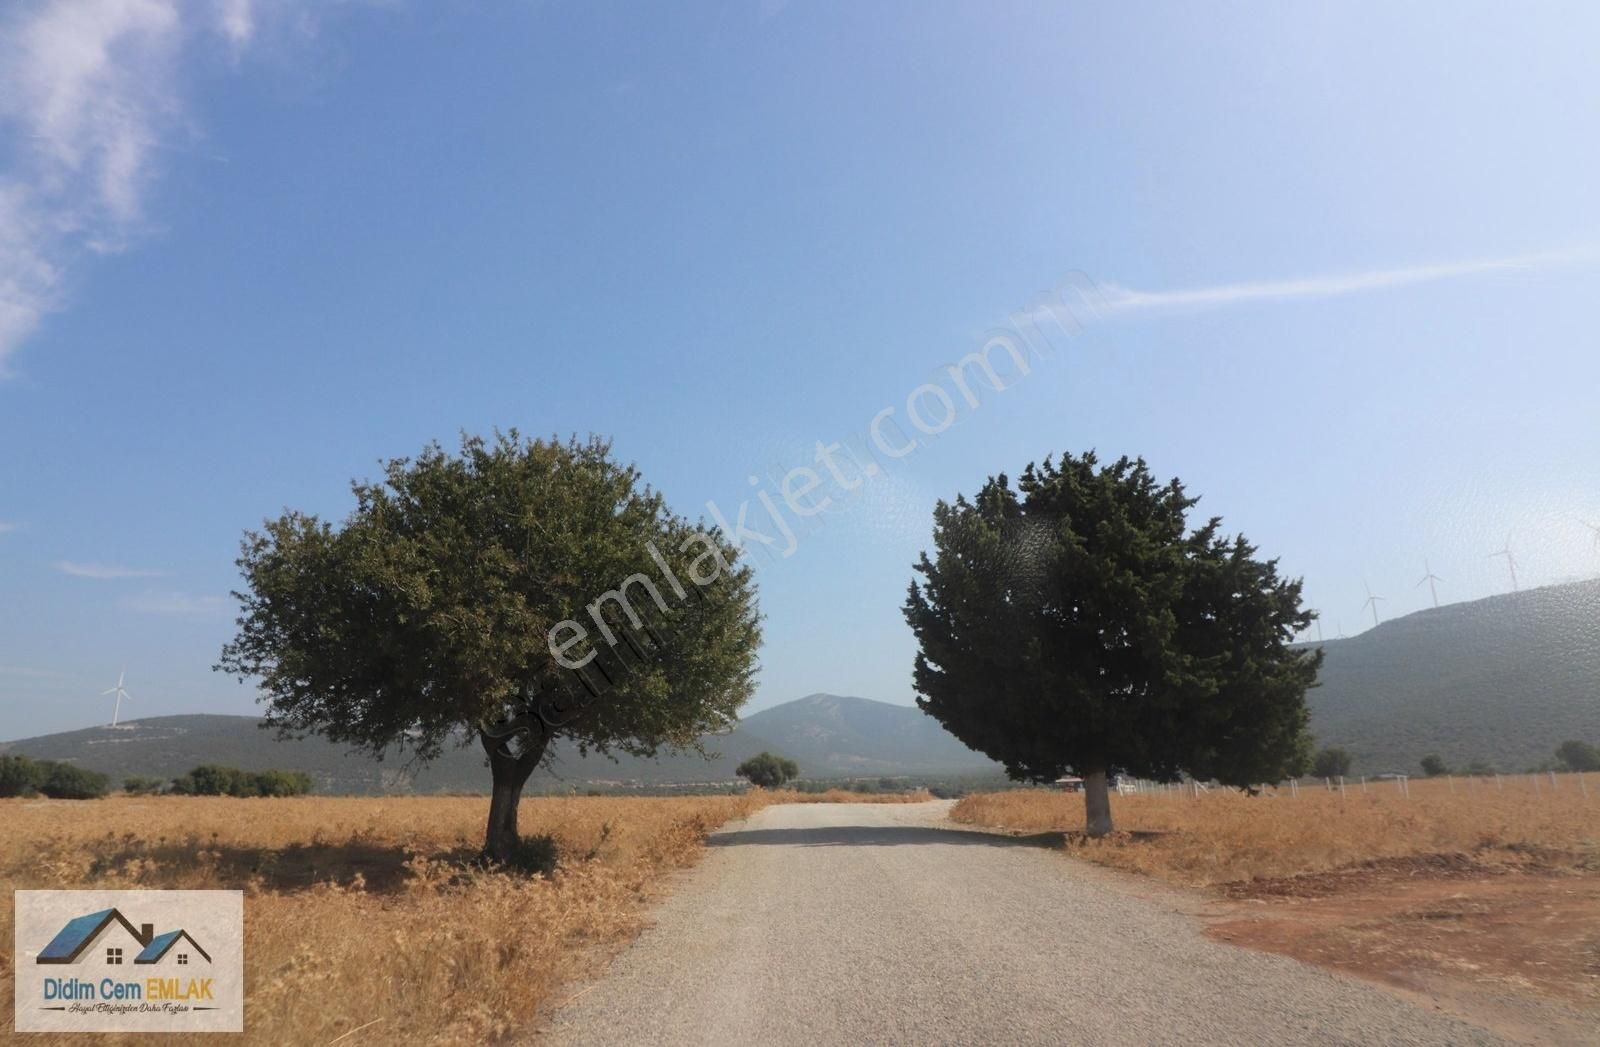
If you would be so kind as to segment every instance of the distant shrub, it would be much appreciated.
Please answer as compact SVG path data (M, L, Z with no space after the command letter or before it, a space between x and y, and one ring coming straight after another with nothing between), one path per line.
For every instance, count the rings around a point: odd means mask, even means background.
M285 797L305 795L312 791L313 783L311 776L303 771L270 770L247 775L254 789L253 795L266 797Z
M13 797L30 795L37 791L44 780L46 768L42 764L22 755L16 756L0 756L0 797Z
M1352 756L1345 750L1338 747L1326 747L1317 752L1313 759L1311 772L1313 776L1320 778L1335 778L1349 775L1352 765Z
M123 792L132 795L151 795L161 792L165 785L164 779L154 777L134 775L124 779L123 786Z
M1600 770L1600 750L1593 745L1576 739L1565 741L1554 751L1559 760L1570 770L1580 772Z
M56 762L47 764L43 781L37 789L47 797L58 799L91 799L103 797L109 792L111 783L109 776L70 764Z
M742 762L735 770L736 774L749 780L752 785L765 788L777 788L798 776L799 769L794 761L767 752L763 752Z
M1429 754L1420 761L1421 768L1427 777L1435 777L1447 775L1451 771L1438 754Z
M182 795L225 795L237 797L283 797L304 795L312 791L314 782L308 773L300 771L274 770L250 772L217 764L204 764L173 780L172 791Z

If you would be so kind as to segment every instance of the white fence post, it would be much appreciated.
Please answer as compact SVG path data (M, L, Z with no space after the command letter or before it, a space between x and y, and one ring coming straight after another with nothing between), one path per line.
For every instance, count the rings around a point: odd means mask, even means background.
M1346 797L1345 787L1345 780L1343 775L1340 775L1338 779L1339 791L1342 800Z

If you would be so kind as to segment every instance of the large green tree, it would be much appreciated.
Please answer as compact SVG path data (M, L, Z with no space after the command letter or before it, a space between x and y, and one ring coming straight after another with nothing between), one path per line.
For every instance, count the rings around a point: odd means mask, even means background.
M963 496L935 508L934 553L921 555L904 610L920 646L914 673L919 705L962 741L1002 763L1015 780L1051 781L1071 770L1085 778L1088 832L1111 832L1108 771L1169 780L1182 774L1242 787L1303 773L1310 754L1305 698L1323 655L1291 646L1292 638L1314 619L1301 605L1301 582L1280 578L1275 560L1262 561L1243 536L1224 537L1218 518L1189 529L1188 512L1197 503L1177 480L1159 484L1141 459L1102 465L1091 452L1027 467L1015 488L1004 474L990 478L972 501Z
M217 669L259 684L268 724L291 736L314 732L372 754L427 762L451 745L482 744L493 780L484 853L503 861L518 849L517 812L523 785L560 740L578 750L651 756L660 748L698 748L700 736L729 728L752 689L759 625L750 570L720 533L675 515L631 466L617 463L604 440L524 440L514 431L487 439L464 436L458 454L433 443L414 458L389 461L382 482L354 482L355 508L340 526L294 511L246 534L239 563L245 582L237 636L223 650Z

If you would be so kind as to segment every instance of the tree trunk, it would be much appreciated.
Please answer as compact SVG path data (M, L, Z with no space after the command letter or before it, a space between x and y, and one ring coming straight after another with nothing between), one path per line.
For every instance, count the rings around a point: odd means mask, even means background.
M548 735L536 742L519 757L506 756L498 751L497 744L485 737L479 736L488 755L492 778L492 789L483 856L496 862L510 862L515 855L520 839L518 828L518 810L523 787L542 757L548 742Z
M1104 770L1095 770L1084 774L1084 790L1086 813L1086 834L1091 837L1099 837L1109 834L1113 829L1113 825L1106 773Z

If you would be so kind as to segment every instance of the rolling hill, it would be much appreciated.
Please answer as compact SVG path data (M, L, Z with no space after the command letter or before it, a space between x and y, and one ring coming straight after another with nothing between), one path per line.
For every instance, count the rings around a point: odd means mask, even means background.
M1370 774L1391 770L1417 773L1420 757L1435 751L1456 768L1481 759L1502 770L1520 771L1551 759L1558 743L1573 737L1600 744L1600 580L1588 580L1504 595L1422 611L1389 621L1356 637L1325 642L1326 658L1319 686L1311 692L1312 728L1320 745L1340 745L1353 753L1356 773Z
M1312 729L1319 743L1350 749L1358 775L1397 770L1415 773L1421 756L1436 752L1454 767L1482 759L1502 770L1522 770L1551 759L1558 743L1572 737L1600 744L1600 579L1515 593L1418 612L1382 624L1356 637L1325 642L1326 659L1319 686L1311 692ZM657 785L731 781L738 762L764 749L796 759L804 776L815 778L997 773L998 766L968 749L917 709L860 698L815 694L752 714L727 735L705 739L710 761L696 754L664 754L657 760L588 758L558 751L554 765L529 783L538 792L600 782ZM73 762L120 778L133 774L175 776L205 761L253 769L276 767L308 770L324 792L484 791L488 776L477 748L457 749L415 774L396 760L377 762L320 739L281 741L246 716L190 715L157 717L0 744L0 751Z
M657 785L732 781L737 764L761 750L780 752L799 761L804 776L814 778L944 773L985 773L996 766L961 745L917 709L858 698L814 695L751 715L729 734L703 739L712 760L694 753L664 754L654 761L621 756L616 763L602 757L558 752L552 767L538 773L528 786L533 791L565 789L575 785L614 783ZM97 727L0 744L0 752L21 753L40 759L68 761L112 775L115 781L134 774L170 778L208 761L247 769L288 768L311 772L321 793L486 792L488 775L477 747L451 750L428 768L408 769L399 758L379 762L318 738L280 741L253 716L181 715L126 721L117 728Z

